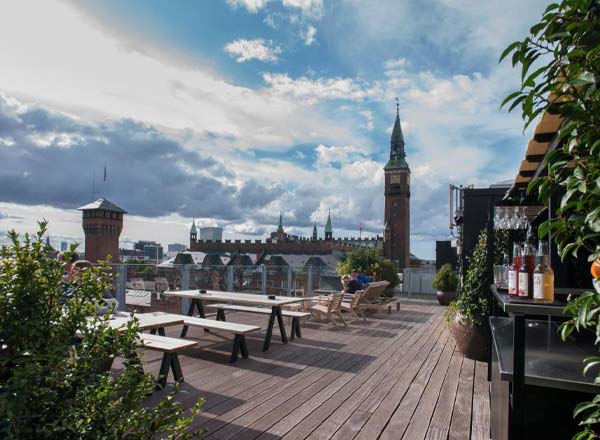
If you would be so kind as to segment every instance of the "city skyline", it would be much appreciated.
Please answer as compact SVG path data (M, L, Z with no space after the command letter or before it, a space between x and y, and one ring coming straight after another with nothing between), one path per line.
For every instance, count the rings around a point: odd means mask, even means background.
M336 236L374 235L383 233L383 169L389 154L389 138L396 113L394 97L398 96L408 159L411 165L411 252L422 258L433 258L436 239L447 238L447 183L488 185L502 178L512 178L526 144L518 114L508 115L498 109L503 96L518 85L518 75L508 63L496 64L503 46L523 36L544 7L543 2L473 2L453 0L431 0L429 9L414 1L348 2L309 0L222 0L208 4L152 2L16 2L5 6L0 21L0 47L4 56L0 77L0 191L0 230L32 231L42 217L50 221L49 232L60 241L84 237L77 206L90 202L94 172L98 192L128 210L121 241L152 239L164 244L185 242L193 217L200 226L224 226L224 238L260 238L275 230L281 210L288 233L310 237L314 221L322 232L330 208ZM519 16L497 13L512 7L519 5ZM491 179L486 172L492 165L498 170Z

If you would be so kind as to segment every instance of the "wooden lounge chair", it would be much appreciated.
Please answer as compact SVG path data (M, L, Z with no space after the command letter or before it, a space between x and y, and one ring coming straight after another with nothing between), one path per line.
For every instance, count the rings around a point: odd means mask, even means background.
M351 301L343 301L341 305L341 310L350 313L350 315L358 319L361 317L366 322L366 318L359 306L360 302L361 302L364 291L356 291L352 296Z
M390 313L393 305L396 305L397 310L399 310L400 300L397 298L391 298L382 296L384 290L390 283L386 281L381 281L379 282L370 283L363 293L360 304L357 306L362 310L375 310L376 312L386 310Z
M340 318L344 326L348 326L347 325L341 313L342 302L344 295L343 293L337 293L332 295L327 305L318 304L310 307L311 314L313 312L317 315L317 319L321 319L323 315L327 321L331 321L336 329L338 329L338 326L334 319L334 315Z

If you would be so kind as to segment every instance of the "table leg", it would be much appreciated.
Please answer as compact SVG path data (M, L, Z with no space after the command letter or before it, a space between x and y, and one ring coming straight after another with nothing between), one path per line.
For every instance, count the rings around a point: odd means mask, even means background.
M197 309L199 314L201 318L206 318L205 313L202 301L196 298L193 298L188 309L187 316L194 316L194 310ZM186 337L188 329L188 325L184 325L180 337L182 338ZM204 329L204 332L209 332L209 329Z
M270 316L263 347L263 351L267 351L269 348L272 336L273 329L275 318L277 314L277 307L273 306L272 309Z
M225 314L223 309L218 309L216 317L217 322L218 321L226 321Z
M183 374L181 368L177 353L173 353L171 357L171 366L173 373L175 382L183 382L184 380Z
M238 355L241 349L241 340L240 335L236 334L234 337L232 352L230 360L230 363L234 363L237 361Z
M158 335L162 336L166 336L164 327L160 327L156 329L158 333Z
M283 319L281 309L278 305L277 309L276 314L280 330L281 336L282 341L284 344L288 342Z
M240 337L241 342L240 347L242 355L243 358L246 359L249 357L248 351L245 338L245 335L241 334Z
M172 355L169 353L164 353L160 368L159 375L157 382L157 390L165 389L166 385L167 378L171 364L172 359Z

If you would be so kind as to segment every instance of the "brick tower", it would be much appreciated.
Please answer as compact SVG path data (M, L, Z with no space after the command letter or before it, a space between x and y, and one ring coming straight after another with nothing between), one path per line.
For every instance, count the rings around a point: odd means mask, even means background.
M385 174L385 220L384 243L384 253L386 257L398 263L399 268L402 269L410 266L410 170L406 161L405 146L399 118L399 107L397 101L397 113L391 139L390 159L384 168Z
M123 215L127 212L106 199L100 199L96 201L79 208L83 213L83 227L85 235L85 255L86 259L94 263L100 260L105 260L110 254L112 263L119 263L119 239L123 224Z

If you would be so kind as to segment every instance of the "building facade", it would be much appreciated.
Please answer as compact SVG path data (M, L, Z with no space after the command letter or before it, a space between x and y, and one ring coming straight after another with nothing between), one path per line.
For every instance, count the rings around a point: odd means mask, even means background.
M410 266L410 170L406 160L405 145L400 122L398 104L397 105L397 113L391 138L390 159L384 168L385 176L385 215L384 238L384 255L398 264L399 270Z
M103 198L96 201L78 208L83 214L82 222L85 236L85 258L93 263L95 263L101 260L105 260L110 256L112 262L119 262L119 239L123 224L123 218L126 211L106 199Z
M221 227L200 227L200 240L222 240L223 228Z

